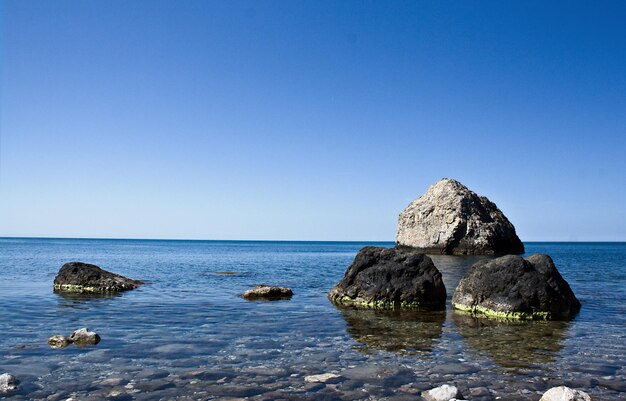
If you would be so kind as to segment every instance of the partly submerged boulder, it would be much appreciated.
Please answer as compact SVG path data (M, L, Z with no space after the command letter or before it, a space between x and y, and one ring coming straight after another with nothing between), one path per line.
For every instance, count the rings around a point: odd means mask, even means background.
M511 319L545 319L550 320L569 319L577 313L581 306L567 282L563 279L549 255L535 254L526 259L513 255L509 255L494 259L481 261L473 265L469 271L461 280L452 298L452 304L457 309L487 316Z
M76 330L69 336L69 340L78 346L96 345L100 342L101 338L96 332L91 331L87 328L82 328L77 330Z
M427 255L393 248L384 248L368 246L360 250L354 261L348 268L343 279L331 290L328 296L333 303L344 305L351 305L375 308L416 308L423 307L435 309L445 309L446 291L441 274Z
M7 373L0 374L0 395L4 395L11 392L16 391L20 382L16 377L12 375Z
M279 300L290 299L293 295L293 291L289 288L276 286L264 285L258 285L253 289L247 290L241 295L244 299L249 300Z
M496 205L485 197L476 194L457 181L445 178L430 187L427 192L414 201L399 215L396 242L398 246L414 248L430 253L469 255L519 254L524 253L524 247L517 235L514 227Z
M79 262L70 262L63 265L54 280L54 291L88 293L106 293L124 291L134 289L144 282L124 277L107 271L95 265Z

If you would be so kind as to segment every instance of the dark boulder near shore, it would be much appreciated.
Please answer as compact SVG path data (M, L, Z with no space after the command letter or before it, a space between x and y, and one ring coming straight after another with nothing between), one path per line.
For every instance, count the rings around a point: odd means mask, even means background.
M374 308L416 308L445 309L446 291L441 274L429 257L424 254L406 251L394 248L384 248L369 246L360 250L354 261L348 268L343 279L331 290L328 296L333 303L343 305L350 305Z
M445 178L430 187L427 192L414 201L399 215L396 240L397 246L416 249L423 252L434 254L475 255L519 254L524 253L524 247L512 224L494 203L485 197L478 195L454 179Z
M61 292L84 293L110 293L131 290L136 288L144 282L132 279L106 271L95 265L79 262L71 262L63 265L54 280L54 290Z
M581 305L568 284L562 277L548 255L536 254L525 259L514 255L509 255L495 259L481 261L473 265L468 273L461 280L452 298L452 304L457 309L475 314L480 314L490 317L510 319L541 319L552 320L571 319L579 310Z

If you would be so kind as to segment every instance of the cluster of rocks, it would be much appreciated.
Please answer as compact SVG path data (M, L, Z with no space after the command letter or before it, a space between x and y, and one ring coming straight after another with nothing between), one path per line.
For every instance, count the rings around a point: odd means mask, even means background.
M52 348L64 348L72 344L80 347L99 344L101 338L96 332L91 331L87 328L82 328L72 332L69 336L57 335L52 336L48 340L48 345Z
M540 400L541 401L591 401L591 397L585 392L578 390L569 388L565 386L558 386L550 389L544 393ZM421 393L422 398L426 401L449 401L464 400L464 397L456 386L445 384L443 385Z
M445 309L446 291L441 274L432 261L423 251L454 254L477 254L522 253L524 248L513 226L499 209L486 198L477 195L458 182L450 179L444 179L429 188L428 192L410 204L400 215L396 248L391 249L372 247L363 248L348 268L343 279L330 291L329 297L334 304L382 308L422 308ZM568 284L559 273L550 256L537 254L524 259L513 254L476 263L460 282L453 295L452 304L458 310L494 317L512 319L570 319L577 313L581 306Z

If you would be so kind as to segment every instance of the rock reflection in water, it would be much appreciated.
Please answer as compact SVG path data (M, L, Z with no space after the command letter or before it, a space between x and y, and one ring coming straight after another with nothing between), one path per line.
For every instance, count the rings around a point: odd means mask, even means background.
M122 293L79 293L55 291L54 292L58 297L59 303L59 307L64 308L89 309L91 305L89 304L94 304L102 302L106 302L112 299L117 298L122 296Z
M442 334L442 327L445 320L445 311L390 310L374 310L338 307L348 326L347 331L355 340L370 349L383 350L403 354L409 354L430 353Z
M570 323L562 321L506 321L475 317L462 312L454 311L452 315L460 333L470 347L476 351L493 359L497 364L506 369L516 370L538 368L547 369L546 364L555 362L564 346L563 341L566 337Z

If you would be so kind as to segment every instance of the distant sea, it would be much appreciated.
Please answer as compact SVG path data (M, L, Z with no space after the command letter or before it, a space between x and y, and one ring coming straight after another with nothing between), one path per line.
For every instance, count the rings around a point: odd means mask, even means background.
M558 268L584 306L571 322L500 322L474 318L452 311L449 301L460 278L479 257L432 256L436 266L442 271L448 294L448 309L442 313L356 310L334 307L325 295L340 280L359 249L367 245L392 247L394 243L320 242L194 241L0 238L0 373L7 372L21 379L21 390L7 398L13 400L64 400L72 396L80 400L205 400L235 397L256 400L415 400L419 392L443 384L456 384L469 400L537 400L550 387L564 385L585 390L596 400L626 400L626 243L525 243L527 254L546 253L552 256ZM138 289L115 296L97 298L62 296L52 292L52 280L62 264L73 260L96 264L110 271L148 282ZM64 334L85 326L99 333L103 340L94 347L51 349L46 344L48 336ZM292 299L272 302L248 302L237 296L260 282L291 287L295 293ZM307 383L305 376L329 372L341 376L330 383Z

